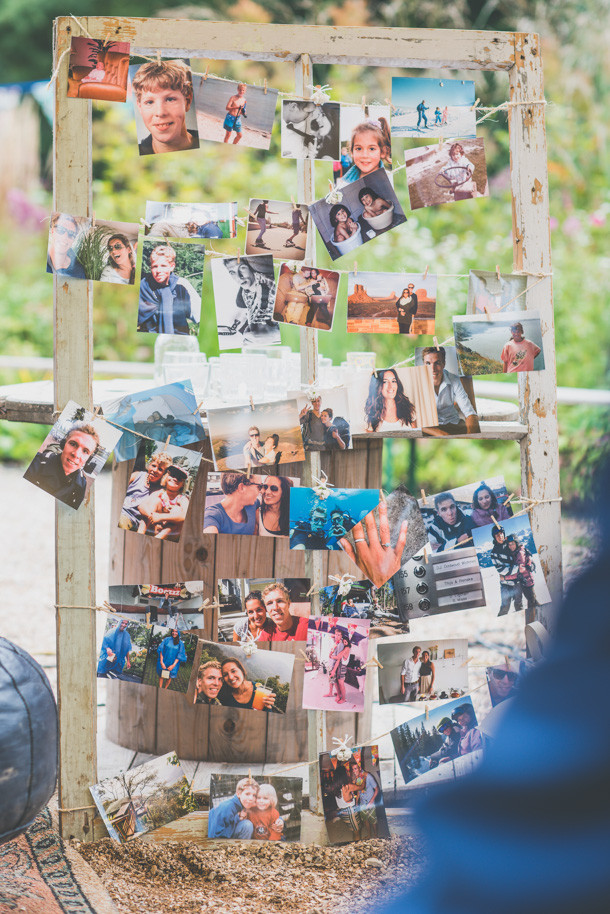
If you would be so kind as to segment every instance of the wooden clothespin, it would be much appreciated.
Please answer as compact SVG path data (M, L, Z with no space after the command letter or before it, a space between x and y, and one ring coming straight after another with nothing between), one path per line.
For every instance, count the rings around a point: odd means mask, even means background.
M507 667L510 667L510 659L507 654L504 658L505 659L505 663Z
M501 276L499 266L500 265L496 264L495 270L496 272L496 276L499 283L501 280Z
M394 106L389 98L385 98L384 100L386 104L390 107L391 112L394 112L397 108Z
M328 179L329 187L331 192L335 190L334 184L333 183L331 179L330 178Z
M366 110L366 95L363 95L362 98L361 104L363 111L363 112L366 116L367 111Z
M440 348L437 337L435 335L433 338L434 345L437 351L440 351Z
M160 50L157 50L156 54L157 60L157 64L160 65L161 63L161 54Z
M192 414L194 415L201 411L200 410L202 406L204 401L203 400L199 402L196 407Z
M486 305L483 305L483 309L487 319L489 320L490 316L488 309Z
M357 261L354 261L354 277L358 276L357 275L358 269Z
M294 196L290 195L292 196L290 197L292 205L294 206L296 205L295 202Z
M491 515L491 518L496 528L501 529L500 525L497 520L495 516Z
M425 491L422 487L421 489L421 493L422 499L424 506L427 506L427 499Z
M209 69L209 63L206 67L205 73L204 73L202 78L204 82L206 79L207 81Z
M480 98L477 98L474 104L474 105L471 106L471 110L476 111L477 108L480 102Z
M366 666L376 666L380 669L383 669L383 666L376 657L373 657L367 661L365 665Z
M429 707L427 703L425 706L425 719L428 720L429 718Z
M425 272L424 270L423 279L425 280L427 278L429 269L429 265L426 265Z
M425 549L423 554L424 556L424 562L427 566L429 560L428 559L428 551L426 550Z
M267 78L264 78L264 93L266 96L267 92Z
M307 662L309 659L306 654L302 649L299 649L299 652Z
M238 246L237 253L237 262L239 265L240 261L240 249Z
M249 479L250 478L252 465L250 460L249 460L247 465L246 472L247 479Z
M101 406L97 405L94 409L92 418L95 420L98 416L101 410Z
M380 495L380 502L387 503L387 500L384 491L380 487L379 491Z
M461 668L462 667L466 666L474 660L474 657L469 657L468 659L461 664Z
M249 767L248 772L248 777L250 780L252 776L251 773L251 767Z
M252 395L250 395L249 400L250 406L252 411L256 410L255 409L254 403Z
M167 436L165 443L164 448L167 449L169 445L171 437L171 434Z

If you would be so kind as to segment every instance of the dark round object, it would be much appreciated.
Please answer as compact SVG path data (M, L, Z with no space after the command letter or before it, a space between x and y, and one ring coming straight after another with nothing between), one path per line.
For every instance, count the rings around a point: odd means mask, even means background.
M429 589L428 585L424 582L419 582L416 586L416 590L418 594L425 594L427 593Z
M0 637L0 844L15 838L29 826L54 793L57 778L58 740L58 724L56 703L48 679L39 664L26 652L8 640Z
M431 604L430 600L426 598L421 598L423 599L419 600L418 605L419 609L424 612L428 611L430 608Z
M416 577L421 578L425 576L426 574L425 566L419 565L414 568L413 572Z

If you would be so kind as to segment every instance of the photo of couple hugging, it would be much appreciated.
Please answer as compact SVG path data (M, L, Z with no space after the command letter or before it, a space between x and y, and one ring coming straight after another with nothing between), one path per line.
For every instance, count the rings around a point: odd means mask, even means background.
M203 526L203 533L267 536L289 536L289 514L290 492L296 480L289 477L252 475L241 472L209 473L208 477Z
M330 844L340 844L358 840L389 837L389 833L383 801L379 771L378 746L355 748L350 760L342 761L328 753L320 755L320 769L322 785L323 805Z
M212 774L210 782L210 810L208 820L208 839L262 840L279 841L299 840L302 798L302 780L298 778L267 778L239 777L234 775Z
M291 613L291 598L290 591L283 583L276 581L268 585L262 590L250 590L244 601L245 617L237 621L233 627L232 638L233 642L258 641L307 641L309 611L304 615L298 613Z
M288 264L282 264L279 275L274 312L274 317L277 321L324 330L331 330L340 275L336 272L307 266L294 269Z
M200 641L201 650L195 685L194 705L211 705L278 713L285 713L288 699L295 655L278 651L256 650L251 652L236 644L231 645Z
M299 417L305 450L314 451L344 450L350 447L351 438L349 421L342 416L336 415L331 406L322 407L322 397L315 394L300 411Z

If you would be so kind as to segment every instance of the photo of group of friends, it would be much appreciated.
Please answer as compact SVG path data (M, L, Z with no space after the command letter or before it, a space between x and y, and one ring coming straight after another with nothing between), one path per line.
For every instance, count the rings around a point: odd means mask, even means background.
M289 694L295 656L291 653L258 649L251 652L236 644L225 644L201 641L198 668L194 670L195 688L194 703L230 707L244 710L248 709L273 713L285 713Z
M194 484L201 460L201 451L183 448L147 439L141 442L128 484L120 515L118 527L125 530L177 543L182 533Z
M102 100L121 103L126 101L130 47L130 42L107 41L83 36L75 36L71 38L68 72L67 97L74 98Z
M432 375L426 366L377 369L372 372L355 372L348 389L353 434L370 433L389 433L439 425Z
M301 819L303 782L301 778L241 775L211 773L210 782L210 809L207 835L210 839L259 840L282 841L299 841L301 834Z
M309 616L303 688L303 708L313 710L334 710L359 712L364 710L364 694L367 672L368 644L371 621L357 618L336 619L326 616Z
M111 839L118 843L124 843L150 832L186 815L197 808L197 803L175 751L152 759L99 782L89 788L98 811Z
M416 335L434 335L435 329L436 295L437 281L436 276L423 274L356 272L348 273L347 332L376 333L394 333Z
M235 579L218 579L218 600L220 604L218 628L218 640L238 642L259 641L307 641L307 622L311 609L310 594L310 580L305 578L267 579Z
M189 381L180 381L148 389L103 402L101 407L105 420L114 424L122 434L113 453L118 462L136 458L143 437L182 446L204 440L206 436L194 393Z
M485 480L450 489L434 495L426 495L418 501L433 552L449 551L473 546L472 534L475 527L486 527L495 521L502 522L513 516L513 510L510 504L505 504L509 495L503 476L496 476Z
M489 184L487 174L484 140L482 138L453 140L443 143L423 147L419 146L405 151L405 158L408 188L411 209L415 210L419 208L489 196Z
M423 136L444 138L455 137L476 137L475 89L474 81L466 80L402 77L392 77L392 104L391 133L393 137L419 138Z
M300 486L300 479L286 476L262 475L236 471L237 472L208 473L203 524L203 534L229 534L259 536L289 536L290 530L289 520L290 496L295 486Z
M347 185L325 198L317 201L310 206L311 215L330 256L333 261L347 253L352 252L367 242L397 226L406 222L406 217L384 168L378 168L369 174Z
M486 598L481 571L475 548L471 544L457 550L429 552L429 545L402 566L392 579L397 609L400 618L406 621L461 610L486 606Z
M480 433L480 426L472 378L461 375L458 364L455 346L443 346L415 347L415 366L425 366L431 373L438 418L438 425L422 429L425 436L436 437L461 436Z
M25 472L24 478L63 503L77 510L81 506L93 482L103 467L110 453L116 445L121 435L121 431L75 402L69 400Z
M339 138L340 104L331 101L320 105L312 101L284 99L282 103L281 122L281 158L304 159L335 160L339 159Z
M205 259L205 246L182 241L162 242L145 239L142 243L142 264L137 321L137 332L198 336L201 316L201 299Z
M200 145L196 114L193 102L193 87L191 67L187 59L149 61L141 65L135 64L128 67L133 99L139 156L198 149Z
M277 259L289 258L296 261L303 260L305 256L309 223L309 211L307 205L290 202L254 198L249 201L245 251L247 255L256 254L267 251Z
M147 201L145 213L145 235L166 238L190 238L215 239L236 237L237 217L237 203L189 203L173 202L167 203Z
M313 328L318 330L331 331L333 323L340 277L339 272L294 264L284 263L280 266L273 317L277 322Z
M97 665L97 678L114 679L162 688L187 694L198 644L197 635L181 631L177 627L139 622L119 617L111 617L107 621Z
M466 316L454 316L453 321L456 349L461 373L470 376L543 370L545 366L542 339L540 316L537 311L517 312L504 311L496 314L473 314Z
M365 839L386 838L390 836L384 804L379 767L379 750L377 745L354 747L347 760L340 759L337 754L325 752L319 756L319 765L324 815L330 844L337 845Z
M340 543L351 529L379 504L380 494L378 489L355 489L331 488L322 493L312 487L293 488L290 494L289 509L290 549L339 551L343 548Z
M469 280L467 306L466 314L493 314L511 305L513 311L521 311L526 309L526 293L528 279L526 275L520 274L507 274L496 271L470 270L469 275Z
M277 344L281 343L279 326L273 316L276 293L276 287L272 254L252 256L214 258L211 263L218 336L220 350Z
M345 450L352 447L352 442L349 418L349 408L346 388L339 387L326 390L322 393L313 392L310 398L301 393L295 394L296 398L304 447L306 451L324 451Z
M215 469L222 471L251 468L263 466L273 468L285 463L302 462L305 456L296 398L260 404L213 409L207 412Z
M374 105L361 107L342 105L340 117L340 158L333 165L335 184L339 188L358 180L380 168L384 168L390 171L392 167L390 125L390 110L388 106Z
M383 496L376 507L366 515L362 521L355 524L341 543L344 552L375 587L380 587L390 580L412 556L421 551L428 539L418 503L405 486L401 484L387 496Z
M275 89L251 85L244 82L220 78L193 72L193 82L197 125L200 139L261 149L269 149L278 93Z
M381 666L378 670L379 704L394 703L411 703L421 701L429 702L460 697L468 691L468 640L460 638L440 639L435 638L433 642L419 639L416 643L411 639L385 639L378 644L377 655Z
M482 757L483 741L471 697L461 697L431 708L425 714L411 719L395 728L391 734L394 748L404 781L409 791L424 788L468 774Z
M167 627L175 625L179 630L202 629L204 625L204 617L202 609L204 584L202 580L162 584L110 585L108 601L115 611L136 622L157 623Z
M134 223L114 222L54 212L50 218L46 269L48 273L79 279L132 285L135 279L139 225Z

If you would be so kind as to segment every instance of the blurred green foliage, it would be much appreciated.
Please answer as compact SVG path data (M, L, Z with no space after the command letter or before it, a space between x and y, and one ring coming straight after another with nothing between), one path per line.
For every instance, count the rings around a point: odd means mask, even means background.
M607 383L610 312L604 302L610 262L610 196L608 185L607 125L610 115L607 45L599 22L605 21L609 0L563 0L548 11L526 0L510 4L462 0L448 7L435 0L382 3L377 0L267 5L265 11L251 0L228 4L217 1L212 8L182 8L165 1L165 15L198 17L388 25L522 29L540 32L543 40L553 253L558 382L561 386L603 388ZM131 106L99 102L93 107L94 207L97 218L134 222L144 215L145 201L237 201L242 217L251 195L287 200L296 193L296 163L279 158L279 122L277 117L270 152L205 143L200 151L139 158ZM404 170L395 175L396 190L409 222L358 250L359 270L424 270L446 274L465 274L471 268L512 270L512 253L508 137L505 113L499 112L478 129L485 138L492 197L409 213ZM46 226L35 236L6 220L0 224L0 242L7 252L0 270L3 293L0 305L4 353L52 355L52 278L44 273ZM385 442L387 489L406 479L431 492L472 480L473 476L503 472L512 491L520 486L519 447L511 442L456 441ZM592 495L592 477L603 456L610 452L608 415L600 409L568 406L559 408L562 487L565 500L583 503ZM101 359L151 361L155 335L136 334L137 288L96 283L94 294L94 356ZM412 342L389 336L346 334L345 276L332 333L319 333L320 351L339 363L350 349L375 349L380 367L412 354ZM315 68L314 82L332 84L333 98L357 103L364 93L370 102L390 97L391 75L423 75L418 71L326 66ZM292 63L213 62L210 68L216 74L260 84L264 78L284 92L293 90ZM449 275L438 280L437 338L450 336L452 315L465 312L467 279ZM28 461L46 429L4 424L0 425L0 457ZM497 105L509 96L506 73L451 72L452 77L473 79L482 105ZM200 347L208 356L218 354L209 262L204 277ZM316 195L327 193L330 165L316 164ZM233 253L243 242L244 228L236 240L213 241L214 250ZM0 24L10 24L17 5L12 0L0 0ZM282 341L297 349L299 340L297 328L282 327ZM41 9L57 15L56 3L42 2L30 29L39 29ZM28 373L3 373L0 383L28 380ZM394 141L394 165L401 164L405 141ZM333 266L318 238L318 265ZM335 266L351 270L354 261L345 256ZM74 15L92 11L93 3L81 3ZM137 2L129 7L129 15L145 14ZM24 75L8 55L14 79ZM204 70L206 61L198 60L194 68ZM119 12L110 2L104 12ZM28 69L29 78L45 75ZM148 16L159 6L147 4Z

